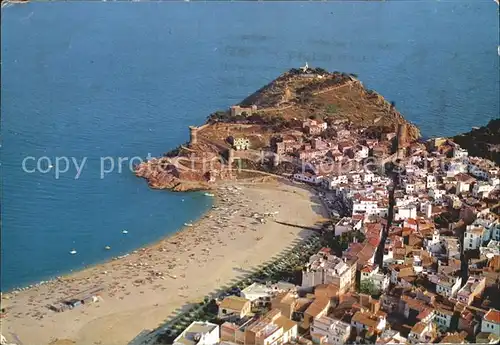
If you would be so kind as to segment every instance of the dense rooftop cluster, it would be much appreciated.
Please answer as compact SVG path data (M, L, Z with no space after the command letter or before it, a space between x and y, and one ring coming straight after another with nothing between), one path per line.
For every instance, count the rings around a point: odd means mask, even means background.
M500 223L498 214L500 178L499 167L492 161L470 156L467 151L451 140L439 138L415 142L404 140L403 130L374 138L350 123L343 121L327 123L317 119L307 119L302 124L303 135L282 133L271 140L270 148L279 160L294 161L299 168L289 178L314 186L333 219L320 236L332 239L333 245L322 248L302 264L299 279L287 283L272 281L255 283L216 302L218 309L217 323L208 324L206 332L200 334L197 339L212 339L205 341L189 341L189 328L178 336L173 344L326 344L337 345L359 343L383 344L454 343L476 342L493 344L500 341L500 300L499 296L500 248ZM350 235L345 247L334 245ZM372 158L378 165L366 164ZM385 163L390 163L391 170L385 170ZM322 135L328 130L330 136Z

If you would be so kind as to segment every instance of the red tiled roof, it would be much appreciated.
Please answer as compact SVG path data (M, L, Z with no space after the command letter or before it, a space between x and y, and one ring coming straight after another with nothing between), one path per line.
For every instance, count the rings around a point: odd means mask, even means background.
M331 249L326 247L324 247L320 249L319 252L327 254L330 254L331 253Z
M381 240L377 237L372 237L374 238L369 238L368 241L369 244L375 247L377 247L380 241Z
M453 177L458 181L466 183L469 183L475 180L473 177L467 174L463 173L459 173Z
M417 225L417 221L416 220L412 218L408 218L407 221L408 224L413 225Z
M490 322L500 324L500 311L493 309L491 309L485 314L484 319Z

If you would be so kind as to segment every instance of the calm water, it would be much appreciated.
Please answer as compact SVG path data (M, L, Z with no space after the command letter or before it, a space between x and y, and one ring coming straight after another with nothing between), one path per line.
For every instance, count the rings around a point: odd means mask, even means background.
M34 3L7 7L2 10L2 167L3 171L2 226L2 289L28 284L121 254L154 241L177 230L183 223L197 218L210 206L210 199L200 194L179 194L149 190L144 181L134 177L125 166L100 179L100 157L126 157L158 155L187 140L187 124L201 124L209 113L237 102L288 68L300 66L306 61L311 65L358 74L364 84L394 101L406 117L421 127L424 135L451 135L485 123L499 114L498 13L494 1L442 2L249 3ZM78 180L74 166L56 180L53 169L47 174L22 172L22 161L26 156L55 158L63 156L88 159ZM73 256L67 254L73 248L79 252ZM26 167L31 169L35 166L31 160Z

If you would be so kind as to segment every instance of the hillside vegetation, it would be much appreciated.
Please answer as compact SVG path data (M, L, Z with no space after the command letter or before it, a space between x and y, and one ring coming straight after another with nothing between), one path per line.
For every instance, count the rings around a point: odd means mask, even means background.
M500 164L500 118L492 120L485 126L473 129L469 132L458 135L452 138L453 140L468 151L470 156L476 156L489 159L493 161L497 164Z

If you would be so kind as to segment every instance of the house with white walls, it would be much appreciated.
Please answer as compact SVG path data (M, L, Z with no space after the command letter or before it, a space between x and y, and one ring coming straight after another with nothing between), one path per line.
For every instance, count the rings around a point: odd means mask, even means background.
M184 345L188 344L197 345L214 345L219 343L220 340L219 325L207 322L194 321L173 341L173 345Z

